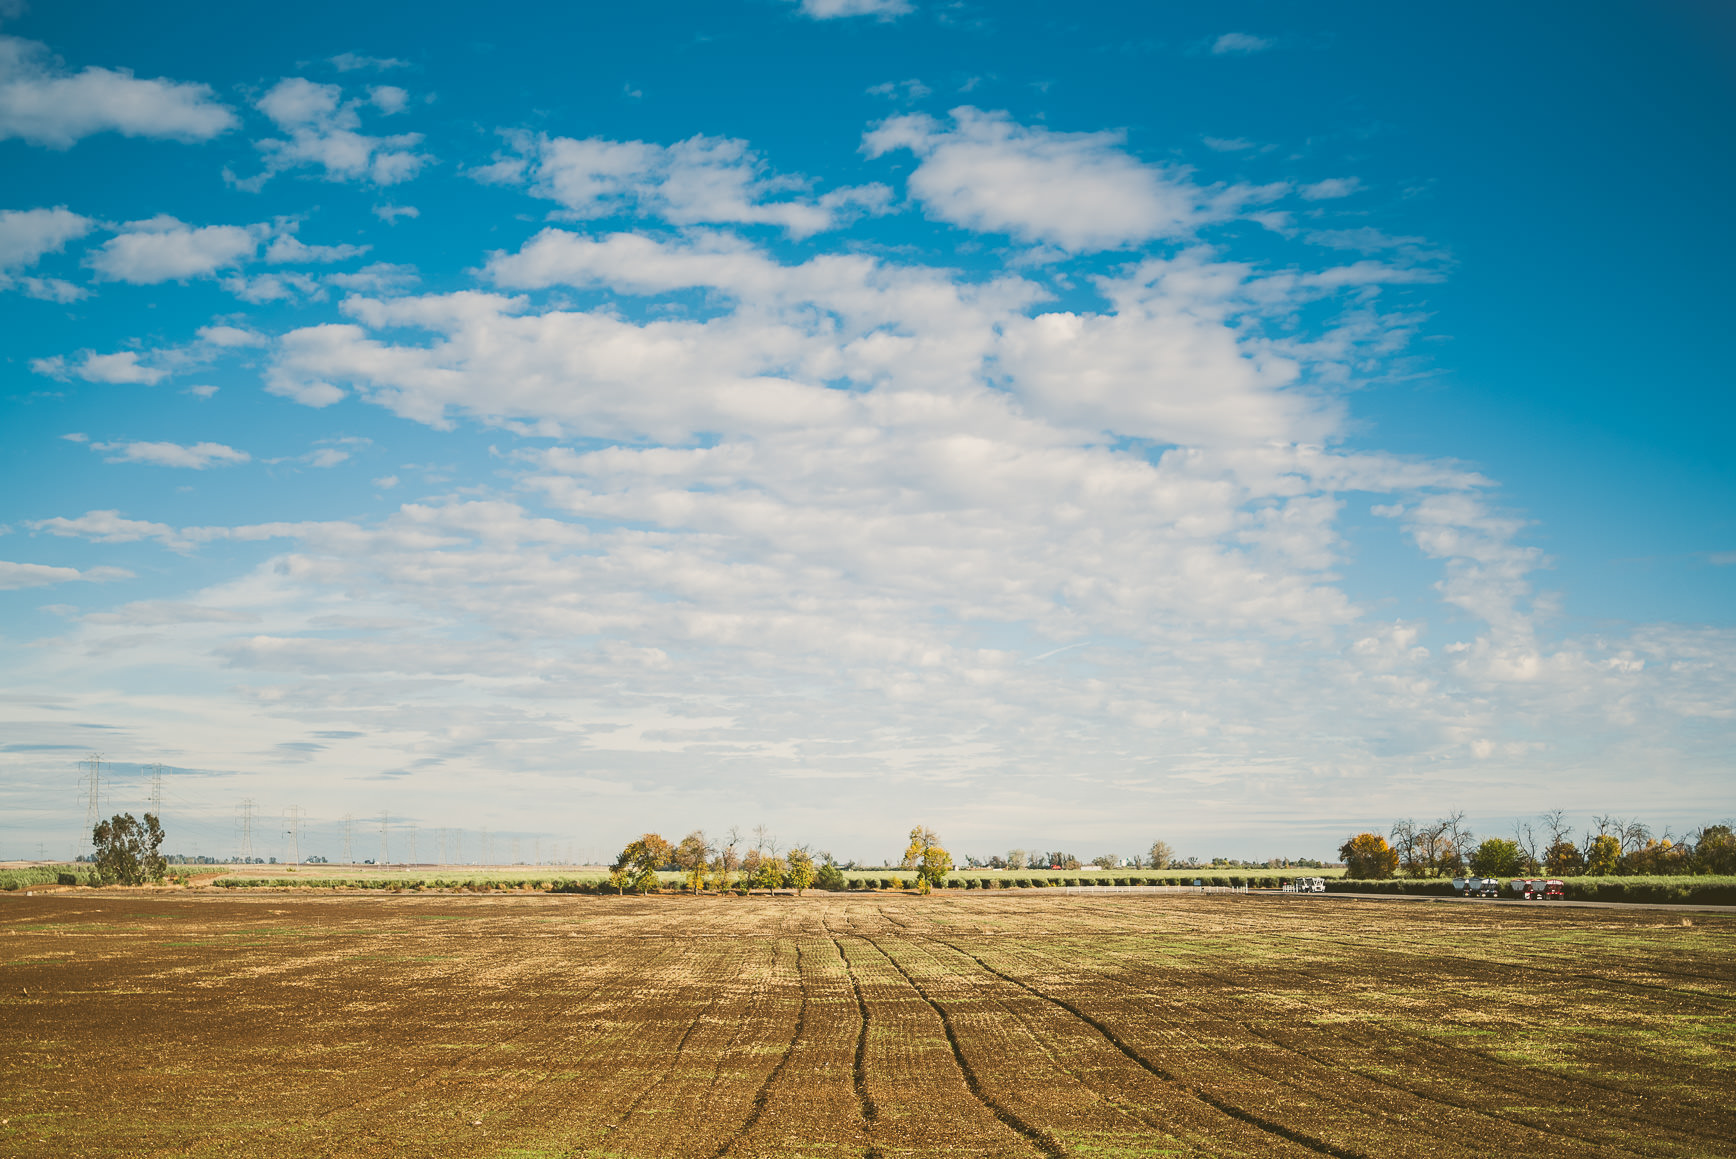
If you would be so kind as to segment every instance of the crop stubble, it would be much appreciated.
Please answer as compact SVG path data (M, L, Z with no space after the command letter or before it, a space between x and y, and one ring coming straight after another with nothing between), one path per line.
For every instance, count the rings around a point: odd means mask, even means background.
M643 1156L1112 1156L1735 1155L1736 919L1639 911L1490 908L1227 896L1046 897L847 895L798 898L388 897L82 892L0 902L0 1155Z

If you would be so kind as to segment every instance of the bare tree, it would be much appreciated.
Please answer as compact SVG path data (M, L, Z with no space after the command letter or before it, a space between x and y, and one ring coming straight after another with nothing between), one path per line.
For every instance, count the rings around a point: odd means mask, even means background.
M1514 840L1528 866L1538 865L1540 861L1537 839L1534 827L1529 820L1519 819L1514 822L1513 830Z
M1422 833L1413 819L1404 819L1394 823L1389 835L1392 847L1399 857L1400 864L1407 876L1416 877L1424 876L1426 857L1423 846Z
M1568 822L1565 810L1557 808L1542 813L1539 819L1547 835L1548 845L1553 847L1571 839L1571 826Z
M1465 824L1465 814L1463 810L1455 810L1439 824L1444 832L1444 844L1437 857L1437 868L1443 872L1462 873L1468 853L1475 840L1474 834Z
M1633 852L1644 848L1651 839L1652 834L1648 826L1636 820L1627 824L1619 835L1625 852Z

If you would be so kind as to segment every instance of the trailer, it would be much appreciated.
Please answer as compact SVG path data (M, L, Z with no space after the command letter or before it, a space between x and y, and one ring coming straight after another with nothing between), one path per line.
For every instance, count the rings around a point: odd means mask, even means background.
M1284 883L1281 887L1284 891L1306 893L1326 893L1325 879L1321 877L1304 877L1296 879L1292 882Z
M1455 877L1453 884L1455 891L1467 897L1495 898L1500 896L1501 882L1496 878L1481 876Z
M1565 883L1558 879L1544 879L1526 878L1513 880L1510 884L1511 891L1525 900L1563 900L1565 896Z

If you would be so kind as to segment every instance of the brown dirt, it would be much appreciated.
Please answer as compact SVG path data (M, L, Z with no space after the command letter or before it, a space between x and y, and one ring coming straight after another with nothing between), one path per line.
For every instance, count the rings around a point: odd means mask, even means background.
M1234 896L817 896L786 898L228 894L80 890L0 900L0 1155L657 1157L1150 1156L1736 1155L1736 918L1637 911L1322 904L1307 898Z

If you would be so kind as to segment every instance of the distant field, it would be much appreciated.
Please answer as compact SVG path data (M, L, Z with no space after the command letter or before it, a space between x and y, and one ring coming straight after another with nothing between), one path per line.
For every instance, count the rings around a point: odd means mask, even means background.
M949 890L927 899L890 893L738 898L77 891L0 898L0 1155L633 1157L960 1156L1700 1156L1736 1153L1736 918L1641 911L1340 903L1281 895L989 893Z

